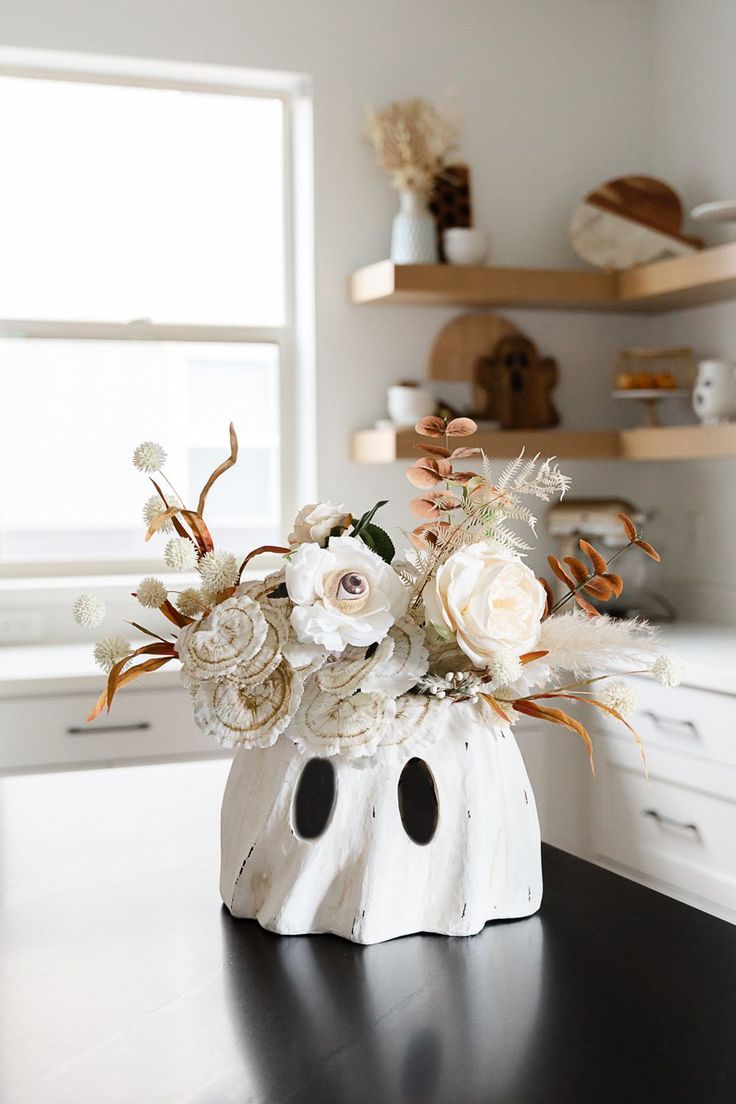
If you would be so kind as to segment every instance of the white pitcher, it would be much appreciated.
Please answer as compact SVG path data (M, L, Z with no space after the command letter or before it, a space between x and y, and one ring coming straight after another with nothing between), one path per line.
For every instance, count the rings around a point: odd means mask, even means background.
M736 364L732 361L706 360L699 363L696 381L693 392L693 406L696 414L704 425L718 425L736 420Z

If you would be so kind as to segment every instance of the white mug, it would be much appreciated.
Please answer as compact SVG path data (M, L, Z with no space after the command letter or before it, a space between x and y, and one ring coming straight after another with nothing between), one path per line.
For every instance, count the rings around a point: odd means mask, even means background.
M486 258L488 250L487 236L485 232L476 228L453 227L446 229L443 233L443 242L445 257L451 264L465 265L482 264Z
M707 360L700 362L693 392L693 407L698 418L704 425L716 425L736 420L736 364L731 361Z
M434 395L430 392L418 387L399 384L388 388L387 397L388 412L393 423L401 427L411 427L421 418L434 414L437 404Z

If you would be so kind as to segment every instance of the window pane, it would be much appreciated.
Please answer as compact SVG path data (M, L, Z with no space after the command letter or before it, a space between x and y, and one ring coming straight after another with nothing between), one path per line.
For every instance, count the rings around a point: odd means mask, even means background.
M169 455L165 471L188 505L195 506L204 481L229 452L228 424L232 418L240 439L239 463L219 480L208 499L205 515L218 546L239 554L265 543L280 543L280 465L278 350L274 345L42 340L0 340L0 371L4 397L0 409L0 563L153 559L160 557L166 537L157 536L145 545L142 506L153 490L149 481L131 465L134 447L146 438L160 442Z
M158 323L278 325L284 320L283 107L279 99L7 77L0 77L3 165L0 182L0 317L14 319L117 321L146 318Z

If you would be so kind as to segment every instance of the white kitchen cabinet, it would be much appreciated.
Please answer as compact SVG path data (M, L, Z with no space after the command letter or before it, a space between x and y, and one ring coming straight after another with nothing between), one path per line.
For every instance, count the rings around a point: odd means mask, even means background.
M167 668L123 689L115 699L110 715L105 712L89 725L84 721L104 686L104 677L89 664L88 649L71 648L15 649L0 667L0 772L87 767L182 758L225 756L232 755L201 733L194 723L189 695L179 682L178 671Z
M648 772L647 779L639 749L630 733L613 719L586 711L587 721L594 742L597 778L589 776L584 748L576 738L560 740L557 728L524 723L516 731L539 806L542 839L736 923L736 695L712 689L714 685L732 686L710 670L706 688L690 685L667 689L647 678L629 679L639 694L640 710L632 722L644 741Z

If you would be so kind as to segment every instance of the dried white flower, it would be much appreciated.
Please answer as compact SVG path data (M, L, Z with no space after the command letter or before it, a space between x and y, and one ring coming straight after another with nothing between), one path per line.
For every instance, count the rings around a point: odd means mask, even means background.
M194 570L197 565L197 554L196 549L192 541L185 537L175 537L168 541L164 551L164 562L170 569L181 572Z
M599 695L600 701L605 705L614 710L625 720L632 716L638 710L639 702L637 694L628 684L619 680L608 683Z
M202 557L197 566L203 583L204 588L216 594L229 587L234 585L237 581L239 566L237 559L232 553L222 550L213 550Z
M194 715L198 727L226 747L270 747L288 726L300 703L302 692L302 682L287 662L282 662L265 682L253 689L237 685L225 678L214 678L199 684L195 700Z
M166 507L157 493L148 498L144 504L143 513L143 518L147 528L151 525L156 516L164 511ZM168 519L157 529L158 533L168 534L174 531L172 520ZM169 505L180 505L172 496Z
M138 586L136 595L140 604L146 608L157 609L167 600L167 590L162 581L154 577L149 576L141 580Z
M679 685L682 679L684 664L680 658L669 654L663 654L658 656L653 665L652 670L653 676L663 685L669 687L674 687Z
M180 613L188 617L197 617L204 611L208 604L206 601L202 591L197 588L191 587L184 590L176 597L176 606Z
M87 628L97 628L101 623L106 613L106 604L99 596L84 593L77 597L73 605L73 617L76 623Z
M131 644L121 636L113 635L99 641L94 648L94 659L98 666L105 672L109 672L115 664L133 651Z
M516 682L521 676L523 672L523 667L517 655L509 651L496 653L489 665L489 671L494 685L510 685Z
M244 596L239 598L231 598L217 605L204 621L191 623L180 631L177 641L177 650L184 671L190 678L202 681L211 678L233 674L239 666L250 664L264 648L269 632L269 625L257 603Z
M161 445L151 441L146 441L137 446L133 454L133 464L140 471L146 473L150 473L158 471L162 468L166 461L167 455Z

